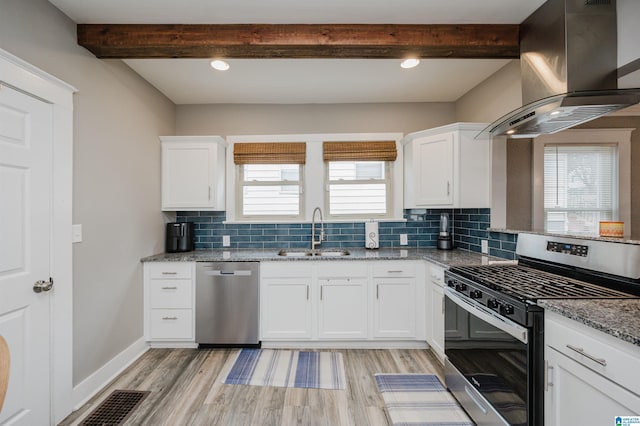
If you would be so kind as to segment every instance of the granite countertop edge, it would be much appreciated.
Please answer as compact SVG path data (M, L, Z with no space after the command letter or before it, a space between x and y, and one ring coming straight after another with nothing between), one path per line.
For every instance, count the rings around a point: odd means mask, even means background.
M636 315L640 308L640 299L627 299L623 300L617 299L597 299L593 300L539 300L538 305L549 311L557 313L565 317L576 321L594 329L605 333L636 346L640 346L640 322Z
M162 253L142 258L140 262L168 262L243 261L277 261L300 262L382 260L427 260L446 268L453 266L491 264L507 262L514 263L509 260L462 249L446 250L439 250L435 248L383 248L372 250L361 248L347 248L350 254L346 256L311 257L307 256L296 257L278 256L278 249L209 249L178 253Z

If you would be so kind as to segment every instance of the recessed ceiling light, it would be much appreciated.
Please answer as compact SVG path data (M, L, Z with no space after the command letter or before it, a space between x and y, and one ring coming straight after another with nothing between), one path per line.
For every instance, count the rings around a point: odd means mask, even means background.
M551 112L550 115L551 116L555 116L560 114L560 111L559 110L555 110Z
M407 69L415 67L420 63L420 60L416 58L408 58L401 62L400 66L405 69Z
M210 63L212 68L213 68L220 71L224 71L229 70L230 66L226 61L220 60L212 60Z
M516 133L517 132L513 129L506 131L506 134L511 135Z

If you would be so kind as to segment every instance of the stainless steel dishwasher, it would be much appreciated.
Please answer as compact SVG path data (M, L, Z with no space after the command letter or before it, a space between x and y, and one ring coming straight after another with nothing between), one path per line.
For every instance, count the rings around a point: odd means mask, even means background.
M196 313L195 334L196 342L200 345L239 346L259 346L259 262L196 262Z

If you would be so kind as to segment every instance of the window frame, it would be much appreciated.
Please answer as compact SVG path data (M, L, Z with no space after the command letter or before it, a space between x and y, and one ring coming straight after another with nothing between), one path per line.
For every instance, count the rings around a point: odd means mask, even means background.
M618 202L618 220L625 222L625 234L630 234L631 230L631 149L630 145L631 133L634 129L626 128L596 128L592 129L572 129L549 135L542 135L533 140L533 203L532 222L534 231L545 231L544 190L544 145L588 145L592 144L603 145L617 145L617 152L618 190L617 194ZM566 235L577 235L584 236L584 234L562 234Z
M397 158L393 165L391 178L393 195L389 199L391 210L389 218L381 218L382 221L405 221L403 204L404 170L402 142L404 134L396 132L390 133L344 133L241 135L231 135L226 137L227 144L226 165L226 205L224 209L226 213L225 223L234 223L243 224L252 223L256 224L269 223L312 223L311 213L316 206L321 207L324 215L326 209L324 203L324 178L323 143L333 141L337 142L348 141L358 142L367 141L395 141L397 149ZM276 143L297 142L306 142L306 159L303 176L304 182L301 198L304 203L301 208L303 217L299 219L269 216L260 219L255 217L242 218L238 200L238 175L237 166L234 162L233 150L236 143L245 143L247 142L272 142ZM325 221L340 222L366 222L369 218L357 219L359 218L330 219L325 217Z
M324 165L324 203L325 218L338 220L343 219L367 220L370 219L388 219L392 217L392 209L391 200L393 200L393 184L392 180L393 172L393 161L383 161L385 179L364 179L331 181L329 169L331 163L340 161L326 161ZM373 184L377 183L385 183L385 193L386 197L385 202L386 214L369 213L363 214L331 214L330 203L330 186L333 184L355 185L360 184ZM365 160L363 161L348 161L354 163L363 162L375 162Z

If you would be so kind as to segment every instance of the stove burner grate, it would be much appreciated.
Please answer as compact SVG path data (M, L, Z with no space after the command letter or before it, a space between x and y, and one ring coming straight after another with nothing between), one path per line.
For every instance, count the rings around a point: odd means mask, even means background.
M520 265L493 265L453 267L450 271L504 294L506 294L521 300L535 301L539 299L617 299L636 298L635 296L605 287Z

